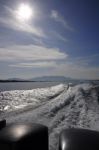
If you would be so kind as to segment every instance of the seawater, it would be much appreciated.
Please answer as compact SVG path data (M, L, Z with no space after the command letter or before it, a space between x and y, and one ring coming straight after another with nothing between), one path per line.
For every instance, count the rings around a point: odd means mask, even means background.
M0 91L4 91L17 90L29 90L39 88L44 88L49 87L60 84L61 83L63 82L3 82L5 83L0 82Z

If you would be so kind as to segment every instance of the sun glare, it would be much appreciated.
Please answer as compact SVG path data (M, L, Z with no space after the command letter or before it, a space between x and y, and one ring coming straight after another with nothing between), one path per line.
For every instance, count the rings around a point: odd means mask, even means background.
M26 21L31 19L33 15L33 11L29 5L27 4L23 4L25 3L21 4L20 4L19 8L17 10L17 18L22 21Z

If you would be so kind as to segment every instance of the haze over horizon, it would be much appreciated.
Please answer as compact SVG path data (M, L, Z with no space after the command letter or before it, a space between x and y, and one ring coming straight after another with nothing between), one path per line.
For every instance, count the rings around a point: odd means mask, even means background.
M8 0L0 0L0 79L17 78L30 78L42 76L62 76L74 78L79 79L99 79L99 1L97 0L64 0Z

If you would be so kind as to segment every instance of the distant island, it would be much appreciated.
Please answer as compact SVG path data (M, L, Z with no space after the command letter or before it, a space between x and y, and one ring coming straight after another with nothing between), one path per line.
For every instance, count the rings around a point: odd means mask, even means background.
M14 78L4 79L0 79L0 82L61 82L72 81L70 82L75 81L77 82L78 81L82 82L87 81L99 81L99 80L89 80L85 79L87 80L83 79L74 79L69 77L59 76L44 76L40 77L36 77L28 79Z
M0 79L0 82L57 82L62 81L73 80L71 78L62 76L44 76L40 77L37 77L28 79L14 78L4 79Z

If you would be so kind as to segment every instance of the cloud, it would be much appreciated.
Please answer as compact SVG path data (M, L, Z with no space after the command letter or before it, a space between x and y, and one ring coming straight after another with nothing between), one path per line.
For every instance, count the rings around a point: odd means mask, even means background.
M67 29L71 31L75 31L74 30L68 23L64 18L64 17L59 14L58 11L54 10L52 10L51 13L51 18L55 20L55 21L60 23Z
M8 65L11 67L24 68L53 68L57 66L56 62L54 61L40 61L42 62L38 61L40 62L26 63L22 63L12 64Z
M55 31L51 31L50 33L52 33L53 37L58 38L56 39L60 40L64 42L68 42L69 40L61 35L61 34Z
M12 18L4 18L0 17L0 23L1 23L6 26L6 27L14 30L21 31L33 34L34 35L40 37L45 37L45 35L42 29L38 27L36 27L33 25L27 24L23 22L21 22L21 23L16 20Z
M0 48L0 60L3 61L33 61L44 60L42 61L47 60L59 60L66 59L68 55L62 52L61 51L60 49L56 48L50 48L42 46L32 45L18 45L20 46L15 45L14 46L10 46L5 48Z
M89 67L77 65L78 64L72 63L67 62L65 63L57 64L57 68L56 66L53 71L47 72L48 74L52 75L56 75L69 77L77 79L99 79L99 67L93 67L91 66Z
M32 72L32 68L33 69L40 69L40 73L39 76L46 75L52 75L65 76L78 79L99 79L99 66L96 67L88 65L87 63L87 65L82 62L78 63L78 60L77 62L73 60L71 62L70 59L66 59L68 60L56 61L58 60L52 61L41 61L35 62L35 61L31 63L21 63L13 65L10 65L10 67L24 68L26 69L30 68ZM36 70L35 71L35 75L38 76L38 75L36 71Z
M17 11L12 9L13 8L6 7L5 5L5 9L7 13L7 15L2 17L1 15L0 19L0 23L2 24L8 28L19 31L21 31L25 32L30 33L38 37L46 37L45 33L44 32L41 28L42 27L38 27L33 24L32 22L32 25L29 21L27 22L20 20L17 18Z
M83 61L87 60L90 60L95 59L99 57L99 54L92 54L94 55L83 56L85 57L80 57L76 58L76 60L81 61L85 60Z
M99 61L98 57L99 59L99 54L98 53L96 54L90 55L81 57L71 58L71 62L75 62L73 63L77 65L89 67L95 64L95 65L99 66Z
M29 78L37 76L52 75L63 76L70 77L78 79L99 79L99 66L95 67L90 65L86 65L80 62L79 64L77 60L77 62L73 60L68 59L70 58L60 60L60 58L53 60L48 59L40 60L41 59L38 55L38 59L36 60L32 59L32 61L29 57L28 60L25 59L26 55L27 55L28 58L28 52L29 52L27 49L27 54L23 53L24 61L22 57L20 61L15 61L16 60L15 56L13 60L14 61L5 62L3 63L2 61L0 64L1 64L0 69L2 70L1 73L1 77L4 78L2 77L8 78L8 76L11 77L11 76L16 77ZM1 56L2 58L1 54L0 52L0 58ZM17 58L17 60L19 60L19 58ZM4 67L1 66L4 65ZM43 53L42 54L43 56Z

